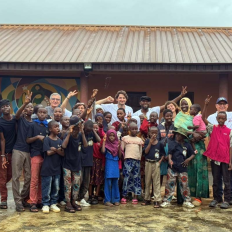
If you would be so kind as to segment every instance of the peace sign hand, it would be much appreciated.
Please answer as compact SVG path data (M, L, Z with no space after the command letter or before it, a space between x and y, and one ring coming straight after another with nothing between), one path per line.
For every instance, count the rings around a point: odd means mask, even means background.
M184 97L187 93L187 86L182 86L181 97Z
M68 99L72 97L73 96L77 95L78 93L78 91L76 90L72 91L70 91L67 97Z
M26 96L25 97L25 104L29 104L31 102L32 92L31 93L28 89Z
M209 94L205 100L205 105L208 105L209 104L212 97L213 96L209 96Z

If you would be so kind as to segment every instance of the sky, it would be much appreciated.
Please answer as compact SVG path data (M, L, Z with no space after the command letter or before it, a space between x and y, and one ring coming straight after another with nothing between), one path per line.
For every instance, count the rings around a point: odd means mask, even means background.
M187 26L220 27L232 27L232 0L0 0L0 24L89 24L112 25L137 25L170 26Z

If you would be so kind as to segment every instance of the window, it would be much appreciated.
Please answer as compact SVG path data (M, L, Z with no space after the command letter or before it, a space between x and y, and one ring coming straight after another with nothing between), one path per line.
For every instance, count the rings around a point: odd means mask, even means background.
M135 112L139 110L140 109L141 109L139 102L140 102L140 98L143 96L146 96L146 92L127 92L128 98L128 100L126 104L127 105L131 107L132 107L133 111Z

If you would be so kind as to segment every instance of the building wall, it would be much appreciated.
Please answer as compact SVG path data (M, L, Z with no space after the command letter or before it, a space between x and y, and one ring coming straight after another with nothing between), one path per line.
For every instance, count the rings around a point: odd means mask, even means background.
M209 107L208 114L215 113L215 104L216 100L219 96L219 91L218 87L219 83L219 78L217 73L210 74L200 73L157 73L151 74L147 73L123 74L117 73L119 74L95 74L90 76L88 80L89 82L89 92L90 94L94 88L100 89L96 99L101 99L106 97L110 95L114 97L117 91L122 89L126 91L141 92L147 92L147 95L152 98L151 106L155 106L162 105L168 100L168 91L181 91L181 86L188 86L188 91L194 92L194 102L200 104L203 108L204 101L207 95L213 95L212 102ZM229 78L229 94L232 87L232 75ZM228 110L232 111L232 96L230 93L228 101L231 102L231 106Z

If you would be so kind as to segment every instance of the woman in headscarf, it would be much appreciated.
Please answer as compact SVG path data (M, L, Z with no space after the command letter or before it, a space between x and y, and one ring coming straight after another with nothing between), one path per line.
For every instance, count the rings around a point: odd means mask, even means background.
M181 111L178 113L174 122L174 126L175 128L179 128L181 127L188 131L188 134L192 134L192 135L198 142L195 143L195 147L198 152L195 156L195 159L194 159L189 163L188 168L189 182L189 186L192 198L193 197L195 197L195 199L192 203L196 206L198 206L202 204L201 198L208 198L209 196L209 189L208 172L208 168L207 159L203 154L205 151L205 146L204 142L205 141L198 139L202 137L197 133L188 130L188 126L193 126L193 118L190 114L190 108L192 104L191 100L188 98L182 98L180 102L180 107Z

